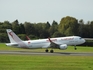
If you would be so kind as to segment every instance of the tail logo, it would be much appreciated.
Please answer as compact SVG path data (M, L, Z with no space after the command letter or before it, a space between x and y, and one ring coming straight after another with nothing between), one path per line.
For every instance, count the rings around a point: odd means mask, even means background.
M9 34L14 40L12 33L13 32L9 32Z

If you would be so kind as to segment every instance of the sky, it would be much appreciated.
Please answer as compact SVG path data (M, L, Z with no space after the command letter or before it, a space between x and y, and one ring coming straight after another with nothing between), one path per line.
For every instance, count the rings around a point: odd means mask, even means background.
M85 21L83 22L92 21L93 21L93 0L0 0L0 22L8 21L11 22L15 21L17 19L20 23L29 22L34 23L45 22L49 21L48 22L52 23L53 21L54 20L59 23L60 23L61 19L64 17L69 16L74 17L79 20L82 19Z

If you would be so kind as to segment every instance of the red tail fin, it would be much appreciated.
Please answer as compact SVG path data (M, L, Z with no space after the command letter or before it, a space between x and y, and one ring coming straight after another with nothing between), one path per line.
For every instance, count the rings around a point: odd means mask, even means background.
M32 40L27 36L25 37L29 40Z

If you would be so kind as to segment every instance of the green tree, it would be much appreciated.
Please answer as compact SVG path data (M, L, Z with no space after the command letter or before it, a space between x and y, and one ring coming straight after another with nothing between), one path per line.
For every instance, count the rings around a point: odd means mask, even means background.
M56 32L51 36L54 37L62 37L66 35L63 35L59 32L58 31Z
M8 21L4 21L3 26L2 24L3 28L4 29L12 29L12 26L10 22Z
M37 34L36 36L40 38L45 38L49 37L48 29L48 25L45 23L38 23L34 25L36 26L35 27Z
M12 27L12 25L8 22L10 21L5 21L1 23L0 24L0 33L6 33L6 29L11 29Z
M18 34L19 38L23 40L27 40L26 35L24 34Z
M34 24L33 24L29 22L25 22L24 25L26 34L29 35L34 35L35 33L35 31Z
M85 24L83 27L82 36L83 38L87 38L90 37L89 34L90 33L89 30L90 25L89 24Z
M24 24L21 23L19 26L20 26L20 34L25 34L25 29Z
M53 20L52 25L49 30L50 36L53 37L55 36L53 34L56 32L58 32L58 23L57 22Z
M9 41L8 37L6 33L0 33L0 43L4 43L9 42Z
M49 29L50 28L50 24L47 20L46 27L46 29Z
M90 22L89 20L87 24L89 24L89 28L88 26L89 29L88 30L90 39L91 38L93 38L93 21Z
M12 22L12 29L16 34L20 34L21 33L19 24L18 20L14 20L16 21Z
M29 37L31 40L38 39L38 37L34 35L29 35Z
M82 37L83 35L82 36L84 24L84 22L82 18L79 22L78 34L78 35Z
M78 27L79 25L77 19L76 19L73 17L68 16L61 19L61 20L58 28L59 32L67 36L73 35L77 35L78 33Z

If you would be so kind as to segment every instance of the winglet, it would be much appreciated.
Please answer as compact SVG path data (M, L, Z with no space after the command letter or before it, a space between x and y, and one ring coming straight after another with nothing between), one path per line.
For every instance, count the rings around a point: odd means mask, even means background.
M48 38L49 42L52 42L50 38Z

